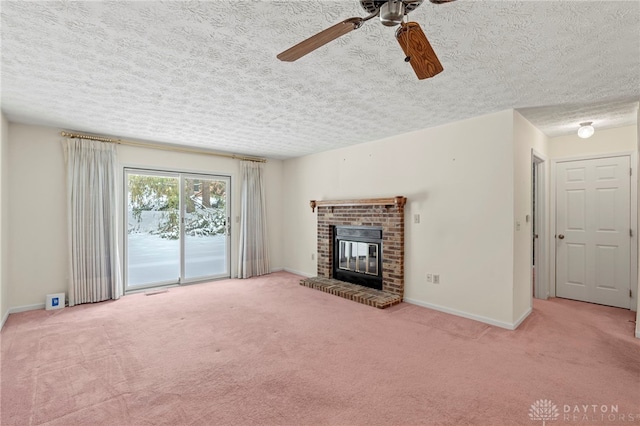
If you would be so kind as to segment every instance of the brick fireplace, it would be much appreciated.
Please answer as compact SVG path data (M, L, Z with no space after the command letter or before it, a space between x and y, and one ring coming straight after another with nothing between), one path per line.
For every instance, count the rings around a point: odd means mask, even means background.
M363 303L382 308L401 302L404 292L404 206L407 198L399 196L391 198L331 201L311 201L312 210L317 209L317 277L302 280L301 284L345 297ZM336 280L334 276L334 251L336 247L334 237L336 227L369 227L381 230L382 291Z

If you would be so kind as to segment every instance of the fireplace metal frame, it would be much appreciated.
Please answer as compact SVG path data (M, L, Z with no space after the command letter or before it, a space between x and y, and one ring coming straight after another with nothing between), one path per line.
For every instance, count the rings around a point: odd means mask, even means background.
M344 226L334 225L332 230L333 244L333 254L332 273L334 279L364 286L380 290L382 290L383 279L382 268L383 250L382 227L362 226ZM378 249L377 266L378 275L367 274L345 270L339 268L339 254L340 242L344 240L354 242L363 242L377 245Z

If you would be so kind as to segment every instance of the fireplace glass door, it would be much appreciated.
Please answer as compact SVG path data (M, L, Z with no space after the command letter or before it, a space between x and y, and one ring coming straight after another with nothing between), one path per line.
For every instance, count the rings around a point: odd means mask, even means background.
M339 248L339 268L342 270L357 272L377 276L378 274L378 245L362 242L349 241L341 240Z

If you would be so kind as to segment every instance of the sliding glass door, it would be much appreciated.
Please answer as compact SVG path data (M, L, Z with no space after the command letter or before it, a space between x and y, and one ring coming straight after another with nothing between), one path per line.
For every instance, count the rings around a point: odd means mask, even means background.
M127 233L125 252L125 277L126 289L130 290L179 283L186 283L230 276L229 261L229 216L228 207L229 177L129 169L125 169Z
M183 177L184 235L184 268L182 275L185 280L192 280L207 277L229 276L227 249L229 239L227 201L228 178L189 175Z

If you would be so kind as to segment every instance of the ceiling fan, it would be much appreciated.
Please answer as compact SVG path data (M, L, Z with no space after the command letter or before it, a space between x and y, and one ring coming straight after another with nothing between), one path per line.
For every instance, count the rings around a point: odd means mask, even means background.
M370 14L364 18L358 17L353 17L345 20L314 35L279 54L277 58L283 61L292 62L328 43L360 27L367 21L375 17L379 16L381 23L386 26L393 26L400 25L396 31L395 36L405 54L405 62L409 62L417 76L421 80L435 76L441 72L443 68L434 51L418 23L414 22L404 22L403 20L406 15L422 4L424 0L360 0L360 5ZM430 0L431 3L438 4L448 3L456 0Z

